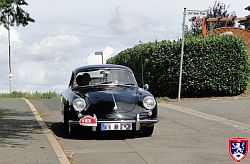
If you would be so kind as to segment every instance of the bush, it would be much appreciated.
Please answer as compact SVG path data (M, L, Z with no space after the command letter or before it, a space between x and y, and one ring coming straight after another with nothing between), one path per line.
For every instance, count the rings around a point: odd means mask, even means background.
M235 95L242 93L246 88L249 75L249 66L246 46L240 38L230 35L210 35L206 37L201 36L190 38L185 41L183 69L182 86L182 96L212 96ZM150 91L157 96L161 96L176 97L178 92L181 46L181 40L175 41L165 41L153 42L137 45L132 48L128 48L112 58L108 59L107 63L124 65L129 67L133 70L139 85L143 85L142 77L150 86ZM143 75L142 72L142 65L143 67Z

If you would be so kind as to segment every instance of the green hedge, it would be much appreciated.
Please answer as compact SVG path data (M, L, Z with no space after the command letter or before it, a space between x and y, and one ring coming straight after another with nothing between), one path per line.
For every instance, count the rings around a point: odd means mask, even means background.
M182 84L182 96L188 97L191 96L212 96L235 95L242 93L246 88L249 75L249 66L246 46L240 38L230 35L210 35L206 37L201 36L187 39L185 43ZM108 60L107 63L124 65L129 67L133 70L139 84L142 85L142 64L144 81L150 85L150 91L157 96L161 96L176 97L178 92L181 46L181 40L175 41L165 41L153 42L136 45L135 47L126 49Z

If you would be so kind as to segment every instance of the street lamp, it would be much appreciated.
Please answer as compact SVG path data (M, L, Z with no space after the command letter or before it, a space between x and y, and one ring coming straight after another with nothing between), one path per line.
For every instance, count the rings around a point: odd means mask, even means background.
M9 85L10 93L12 93L12 76L13 78L11 63L11 43L10 38L11 40L10 35L10 24L9 15L8 17L8 30L7 28L8 32L8 47L9 45L8 50L9 64Z
M99 52L95 52L95 55L101 55L102 59L102 65L103 63L103 52L101 51L97 51Z

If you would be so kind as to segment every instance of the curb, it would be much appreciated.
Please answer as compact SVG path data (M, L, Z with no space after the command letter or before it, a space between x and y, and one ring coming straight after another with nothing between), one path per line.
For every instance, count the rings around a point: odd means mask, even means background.
M57 156L57 157L61 164L70 164L70 163L66 155L60 146L58 142L54 136L50 129L49 130L40 116L37 110L32 103L28 100L24 98L22 98L27 104L35 117L38 123L41 127L44 133L48 139Z

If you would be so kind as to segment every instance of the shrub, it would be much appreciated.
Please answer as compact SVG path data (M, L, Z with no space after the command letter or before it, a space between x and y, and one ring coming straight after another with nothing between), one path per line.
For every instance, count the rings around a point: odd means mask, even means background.
M235 95L242 93L246 88L249 75L249 66L246 46L240 38L230 35L210 35L206 37L201 36L190 38L185 41L182 84L182 96L212 96ZM143 85L142 77L150 86L150 91L157 96L164 96L173 97L177 96L178 89L181 47L181 40L175 41L168 41L164 40L159 42L152 42L136 45L135 47L126 49L108 60L107 63L124 65L129 67L133 70L139 85ZM143 68L143 75L142 72L142 66Z

